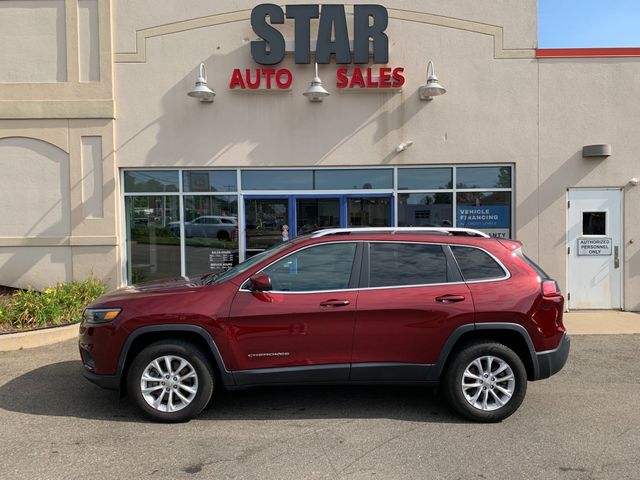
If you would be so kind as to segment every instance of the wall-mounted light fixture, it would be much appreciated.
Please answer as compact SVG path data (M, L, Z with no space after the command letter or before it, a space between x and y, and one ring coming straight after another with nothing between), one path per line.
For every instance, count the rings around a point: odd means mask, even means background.
M431 101L435 96L439 96L445 94L447 90L440 84L434 70L433 63L432 61L429 61L427 67L427 80L426 85L420 87L419 92L420 100ZM428 73L431 69L431 74Z
M597 144L593 145L587 145L583 146L582 153L583 158L598 157L609 157L612 153L612 149L611 144Z
M207 78L206 69L204 63L201 63L199 67L199 76L197 77L194 89L188 92L188 96L199 99L202 103L212 103L214 100L215 94L216 93L207 86Z
M310 87L302 94L306 97L312 102L322 102L324 98L331 94L322 86L322 82L318 74L318 64L316 61L315 66L315 77L312 79Z
M399 144L395 149L396 153L400 153L404 151L413 145L413 141L409 140Z

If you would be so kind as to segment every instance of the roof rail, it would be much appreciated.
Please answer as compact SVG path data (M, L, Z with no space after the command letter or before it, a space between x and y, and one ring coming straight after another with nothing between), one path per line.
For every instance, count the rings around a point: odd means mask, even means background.
M318 230L312 233L312 238L316 238L330 235L352 233L438 233L454 235L476 236L488 238L491 237L485 233L478 230L466 228L438 227L361 227L359 228L335 228Z

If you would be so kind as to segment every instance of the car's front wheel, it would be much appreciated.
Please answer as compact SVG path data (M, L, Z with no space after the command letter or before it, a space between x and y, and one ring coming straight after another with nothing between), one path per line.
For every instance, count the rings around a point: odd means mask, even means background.
M194 344L180 341L162 341L151 344L140 352L133 361L129 370L127 380L128 391L135 404L151 419L164 422L181 422L189 420L201 412L208 403L212 395L214 386L214 377L206 357Z
M455 354L444 374L445 395L455 410L467 419L480 422L498 422L512 415L523 402L527 387L527 374L522 361L515 352L503 344L490 342L479 342L468 345Z

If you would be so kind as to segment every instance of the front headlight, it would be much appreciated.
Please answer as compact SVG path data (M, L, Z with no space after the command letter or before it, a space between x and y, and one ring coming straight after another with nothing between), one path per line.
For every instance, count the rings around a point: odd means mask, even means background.
M84 310L83 316L84 320L88 323L102 323L109 322L115 319L120 314L121 310L120 308L90 309L89 308Z

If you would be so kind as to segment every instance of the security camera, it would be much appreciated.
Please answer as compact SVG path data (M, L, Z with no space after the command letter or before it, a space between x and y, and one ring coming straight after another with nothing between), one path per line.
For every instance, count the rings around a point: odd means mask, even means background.
M638 186L638 185L640 182L640 180L638 178L634 177L630 179L628 183L633 186Z

